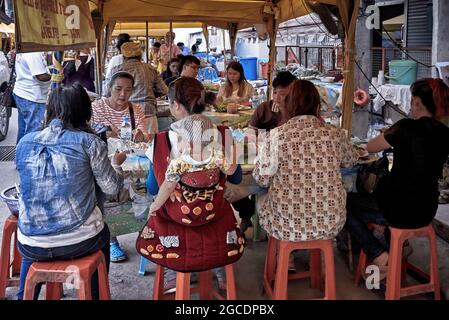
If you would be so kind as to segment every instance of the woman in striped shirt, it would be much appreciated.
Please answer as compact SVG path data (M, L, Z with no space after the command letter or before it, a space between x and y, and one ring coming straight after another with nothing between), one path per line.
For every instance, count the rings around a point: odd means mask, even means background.
M120 71L112 75L109 87L109 92L108 97L104 97L96 101L92 105L93 114L92 119L93 123L110 126L111 130L108 134L108 137L120 137L120 127L124 117L128 117L130 119L133 129L133 140L136 142L148 142L152 136L148 132L148 125L144 113L139 105L129 102L129 98L131 95L134 84L134 79L132 75L126 72Z

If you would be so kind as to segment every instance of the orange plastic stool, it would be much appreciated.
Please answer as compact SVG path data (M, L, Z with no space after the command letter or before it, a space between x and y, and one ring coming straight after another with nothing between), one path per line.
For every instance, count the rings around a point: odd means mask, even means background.
M157 265L153 287L153 300L160 300L173 299L173 295L175 300L189 300L191 293L200 293L200 300L210 300L213 298L220 300L237 300L233 264L225 266L226 280L226 298L218 293L218 292L212 289L212 274L211 270L199 272L199 283L197 287L193 288L190 287L190 273L177 272L176 281L176 294L171 294L163 295L164 287L163 289L164 275L164 267Z
M17 217L11 214L6 220L4 224L2 239L0 262L0 299L5 299L6 295L6 288L8 287L19 286L20 279L19 278L21 262L21 256L17 248L17 238L16 234L18 221ZM14 243L12 256L11 253L11 243ZM13 259L11 262L11 255Z
M79 300L91 300L91 279L94 272L98 269L99 293L100 300L110 300L110 294L106 264L103 253L100 250L90 255L78 259L43 262L33 262L26 277L24 300L33 300L35 286L39 283L46 282L46 299L51 300L60 299L62 292L62 283L66 282L70 276L74 278Z
M311 277L311 288L320 289L322 284L321 263L321 251L324 251L325 271L325 295L323 299L330 300L336 300L335 271L332 240L319 240L299 242L293 242L277 240L273 237L269 237L266 257L263 283L264 289L270 299L281 300L287 299L287 294L288 280ZM310 250L310 270L293 274L288 274L288 262L289 256L293 250Z
M439 280L436 236L434 230L430 225L419 229L399 229L390 227L391 236L387 278L385 300L398 300L402 297L407 296L430 292L434 292L434 297L436 301L441 299ZM424 272L414 265L403 259L402 253L404 242L407 239L424 236L429 239L430 249L430 275ZM404 280L408 269L412 270L424 278L428 279L429 283L410 286L403 288L401 286L401 280ZM356 276L356 285L360 280L360 275L366 266L366 254L361 250Z

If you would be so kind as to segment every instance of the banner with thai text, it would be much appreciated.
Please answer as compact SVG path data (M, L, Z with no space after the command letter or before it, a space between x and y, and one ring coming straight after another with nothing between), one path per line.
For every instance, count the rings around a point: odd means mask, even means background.
M15 8L16 46L18 52L57 51L95 46L95 33L89 6L87 0L15 0Z

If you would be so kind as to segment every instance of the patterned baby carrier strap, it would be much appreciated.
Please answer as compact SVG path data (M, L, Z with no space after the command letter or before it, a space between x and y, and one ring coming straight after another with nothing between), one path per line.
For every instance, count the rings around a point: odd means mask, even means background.
M158 264L174 270L190 272L208 270L236 262L243 255L244 245L244 239L241 235L232 209L228 201L224 197L224 188L227 177L217 168L183 174L181 180L176 187L175 191L162 208L156 212L156 216L151 217L141 231L136 242L136 248L142 256ZM162 132L157 135L155 139L153 170L159 186L163 183L168 165L170 153L170 143L167 132ZM218 127L223 137L222 141L224 146L224 133L225 127Z

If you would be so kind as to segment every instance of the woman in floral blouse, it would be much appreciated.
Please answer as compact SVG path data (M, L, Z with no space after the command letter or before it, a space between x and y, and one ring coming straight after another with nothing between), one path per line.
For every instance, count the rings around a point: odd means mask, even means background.
M286 102L286 106L292 118L283 125L271 131L267 136L256 164L253 174L255 180L262 186L270 188L259 213L261 224L268 234L280 240L291 241L302 241L328 239L334 238L344 226L346 218L346 192L343 186L340 171L340 166L353 166L357 160L356 150L352 147L344 131L324 123L319 114L320 96L313 83L305 80L295 80Z

